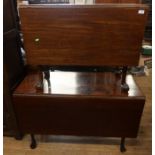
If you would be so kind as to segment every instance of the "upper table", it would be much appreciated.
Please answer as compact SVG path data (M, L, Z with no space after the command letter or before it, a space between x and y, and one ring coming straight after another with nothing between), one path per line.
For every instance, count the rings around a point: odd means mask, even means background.
M147 19L148 9L147 5L137 4L103 4L81 5L66 5L26 5L20 6L19 10L21 22L21 27L24 39L24 45L26 52L26 56L28 65L36 66L41 65L51 65L69 66L73 65L90 66L134 66L138 65L139 57L143 38L144 34L145 24Z

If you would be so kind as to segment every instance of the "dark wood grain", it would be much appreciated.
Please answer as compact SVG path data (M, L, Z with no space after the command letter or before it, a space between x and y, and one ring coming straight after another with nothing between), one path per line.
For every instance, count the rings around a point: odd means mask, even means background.
M95 0L95 3L141 3L141 0Z
M95 3L119 3L120 0L95 0Z
M120 3L141 3L141 0L119 0Z
M132 76L128 75L126 79L127 84L130 85L131 89L127 92L121 91L121 76L119 75L115 75L114 73L108 72L103 73L103 72L96 73L92 72L66 72L62 71L60 72L55 71L57 72L50 72L51 91L48 90L47 80L46 82L45 78L43 82L44 84L44 88L43 90L38 92L36 88L36 85L40 79L38 72L32 72L27 76L25 78L22 82L16 89L14 93L15 94L28 95L26 94L34 95L38 94L39 95L56 95L60 96L65 95L75 95L100 96L104 96L104 97L108 96L127 97L125 98L132 97L136 97L134 96L142 97L143 95L134 81Z
M145 24L147 17L148 8L144 5L136 4L127 5L113 4L106 4L102 5L40 5L24 6L20 8L20 12L22 31L24 35L24 41L26 52L27 58L28 65L75 65L92 66L96 65L100 66L107 65L117 65L121 66L125 65L137 65L138 63L141 46ZM138 14L138 10L143 10L146 12L143 14ZM39 38L39 42L33 41L37 38Z
M24 133L47 134L81 135L86 136L99 136L122 137L136 137L138 130L141 116L143 108L145 102L145 98L131 76L127 76L127 82L130 87L130 91L128 93L120 91L120 81L118 77L111 73L86 73L64 72L54 72L51 75L51 86L58 91L49 92L43 91L37 92L34 85L38 82L38 77L37 73L33 73L27 76L24 80L19 86L16 90L13 95L14 106L18 120L20 130Z

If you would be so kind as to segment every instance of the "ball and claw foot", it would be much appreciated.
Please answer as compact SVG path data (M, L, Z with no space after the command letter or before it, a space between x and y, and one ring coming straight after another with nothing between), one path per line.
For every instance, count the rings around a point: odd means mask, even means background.
M120 151L123 152L121 153L126 152L126 150L125 146L121 146L120 149Z
M31 142L30 147L31 149L35 149L37 146L36 141L34 135L31 135Z
M128 84L125 83L121 85L121 89L125 91L129 91L129 87Z
M31 149L35 149L37 145L35 144L37 143L31 143L30 147Z
M18 140L22 140L24 135L20 133L20 134L15 135L15 139Z
M121 138L120 150L122 153L126 151L125 144L125 138Z

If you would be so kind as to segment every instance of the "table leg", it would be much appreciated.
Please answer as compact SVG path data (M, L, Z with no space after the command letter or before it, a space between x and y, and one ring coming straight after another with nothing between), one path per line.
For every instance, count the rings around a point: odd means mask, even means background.
M15 139L18 140L22 140L24 135L22 133L18 133L15 135Z
M37 85L36 84L36 89L40 91L41 90L43 90L43 77L42 70L41 72L39 69L38 74L39 79Z
M129 87L127 83L126 84L126 79L127 71L128 67L126 66L124 66L122 70L122 75L121 86L122 90L128 91L129 89Z
M122 136L120 146L120 150L121 152L125 152L126 151L125 144L125 138L123 137Z
M44 73L45 76L44 76L47 81L48 85L48 89L50 93L51 92L51 88L50 75L50 70L45 70Z
M35 134L31 134L31 146L30 144L31 149L35 149L37 145L36 142L34 135Z

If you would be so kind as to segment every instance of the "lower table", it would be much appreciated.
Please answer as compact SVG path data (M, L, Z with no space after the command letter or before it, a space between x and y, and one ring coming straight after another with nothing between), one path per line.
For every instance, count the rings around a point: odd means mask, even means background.
M122 91L121 86L121 79L120 75L108 72L69 72L55 71L50 73L50 77L48 81L44 78L43 83L43 90L35 89L39 79L37 72L30 72L15 90L13 96L13 103L19 127L21 133L31 133L32 141L31 147L36 148L36 143L34 138L34 134L43 134L66 135L91 136L117 137L121 137L121 143L120 148L122 152L125 151L124 141L126 137L134 138L137 137L141 116L145 102L145 98L131 75L127 75L126 81L129 86L129 91Z

